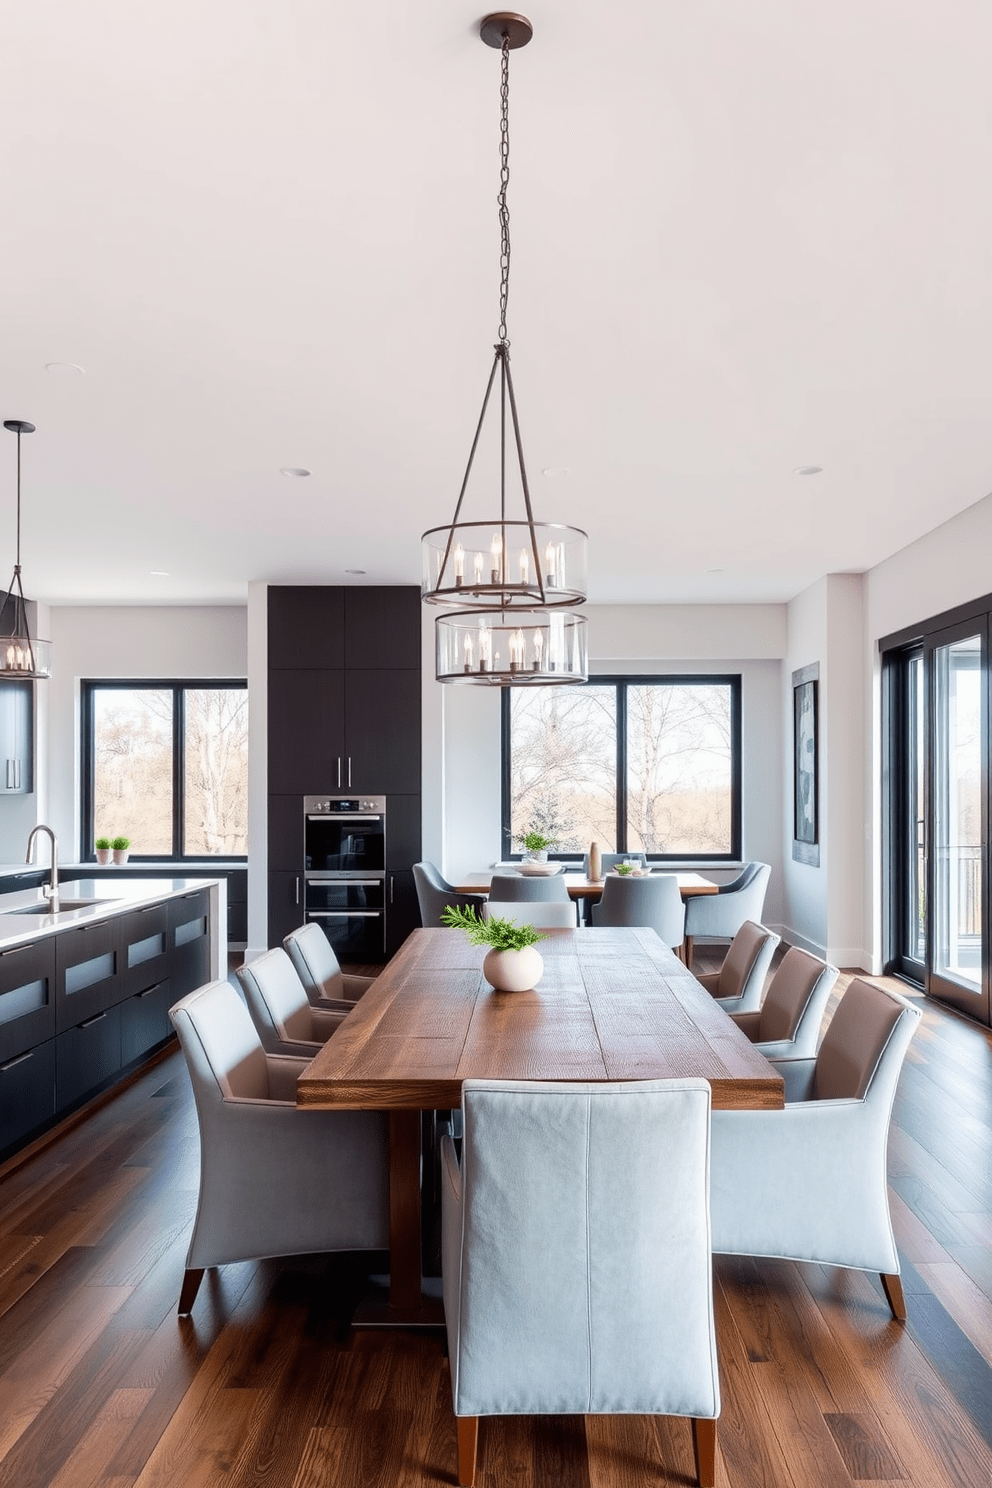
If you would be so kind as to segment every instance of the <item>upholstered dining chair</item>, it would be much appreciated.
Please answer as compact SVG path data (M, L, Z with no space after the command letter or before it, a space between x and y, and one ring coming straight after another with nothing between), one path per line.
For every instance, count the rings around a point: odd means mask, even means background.
M719 972L697 975L696 979L728 1013L756 1012L760 1009L766 979L780 936L762 926L747 920L736 934Z
M777 1111L722 1111L713 1113L711 1201L714 1252L809 1261L878 1272L894 1318L904 1321L906 1310L888 1204L886 1172L887 1137L895 1090L907 1047L921 1017L919 1010L898 995L856 978L842 995L815 1059L774 1061L786 1084L786 1107Z
M277 947L269 950L253 961L239 967L237 973L248 1009L263 1048L267 1053L296 1056L311 1059L333 1033L354 1005L349 1003L328 1004L319 1008L310 1003L302 983L286 951Z
M503 903L517 901L525 902L542 901L568 901L569 897L565 881L561 873L550 875L526 875L514 873L494 873L489 890L489 898Z
M731 941L746 919L760 923L771 870L770 865L755 861L747 863L740 874L730 882L719 886L717 893L691 896L687 903L685 931L686 939L686 962L691 970L695 938L699 936L710 936Z
M604 875L614 869L618 863L629 861L636 861L643 867L647 867L647 860L645 852L627 852L623 853L601 853L601 864ZM583 860L583 872L588 878L590 860L587 852Z
M474 1483L479 1416L637 1413L691 1416L699 1482L714 1483L716 1427L720 1406L712 1293L708 1211L708 1139L710 1096L705 1080L590 1084L464 1081L462 1160L450 1135L442 1143L442 1276L453 1405L458 1427L459 1483Z
M443 910L448 906L472 906L479 912L486 896L458 892L442 877L435 865L426 861L413 864L413 872L422 924L426 928L440 927Z
M800 1059L813 1057L828 1000L839 973L837 968L796 947L790 947L773 976L759 1011L731 1013L733 1020L767 1059Z
M612 926L639 926L653 928L664 943L678 951L683 942L685 911L676 876L672 874L653 874L648 877L639 878L611 875L605 879L603 893L599 904L590 906L593 927Z
M344 1002L354 1004L374 982L374 978L343 972L332 947L320 925L315 922L308 922L284 937L283 945L304 987L309 1001L316 1007Z
M265 1054L241 997L227 981L215 981L189 994L170 1009L192 1082L200 1130L200 1190L178 1310L190 1312L205 1268L233 1262L315 1252L385 1249L389 1244L387 1122L384 1112L304 1111L295 1105L295 1086L306 1060Z
M483 917L487 919L500 918L511 920L517 924L529 924L542 929L577 927L577 907L567 898L563 901L516 901L500 902L490 899L483 908Z

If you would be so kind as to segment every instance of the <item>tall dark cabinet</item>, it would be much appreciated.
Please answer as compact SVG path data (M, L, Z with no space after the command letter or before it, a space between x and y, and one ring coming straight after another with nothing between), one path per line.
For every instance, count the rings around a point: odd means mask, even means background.
M28 794L33 792L34 726L34 684L28 680L8 680L0 683L0 794Z
M279 945L284 935L303 922L303 795L352 792L387 795L386 862L386 954L391 956L419 921L411 867L421 856L421 603L418 587L374 587L270 586L268 593L268 789L269 945Z

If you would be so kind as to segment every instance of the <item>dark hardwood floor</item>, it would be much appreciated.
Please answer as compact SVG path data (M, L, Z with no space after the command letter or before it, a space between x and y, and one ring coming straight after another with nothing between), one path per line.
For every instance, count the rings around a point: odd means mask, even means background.
M185 1067L175 1051L25 1160L0 1169L0 1488L190 1488L195 1485L361 1488L455 1482L456 1440L440 1336L349 1331L346 1321L361 1273L343 1257L237 1265L207 1274L190 1319L175 1312L198 1179L198 1136ZM718 1259L716 1272L723 1411L719 1424L717 1482L730 1488L847 1488L860 1481L897 1480L924 1488L988 1488L992 1475L992 1040L985 1031L928 1002L901 1079L890 1143L893 1218L902 1255L910 1321L893 1323L877 1277L820 1266ZM617 1488L693 1481L689 1423L641 1417L498 1418L481 1424L478 1483L484 1488L545 1484L571 1488Z

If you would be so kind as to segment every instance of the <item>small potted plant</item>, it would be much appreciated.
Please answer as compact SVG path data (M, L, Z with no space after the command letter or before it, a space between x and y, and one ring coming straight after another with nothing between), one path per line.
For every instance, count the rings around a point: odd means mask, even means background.
M111 840L104 835L95 839L94 845L96 860L99 865L106 865L111 862L112 852L112 847Z
M557 844L556 839L549 837L536 828L528 828L524 833L515 835L515 840L521 843L526 859L538 862L547 862L548 848L554 848Z
M130 839L122 834L114 838L110 844L113 852L113 860L114 864L119 865L125 864L128 860L128 852L130 845Z
M472 907L447 906L440 917L445 926L465 930L471 944L492 947L484 958L482 970L487 981L498 991L513 992L534 989L543 974L543 959L534 946L543 938L530 924L518 925L511 920L502 918L481 919Z
M628 861L623 861L616 864L615 872L621 876L628 876L634 873L636 864Z

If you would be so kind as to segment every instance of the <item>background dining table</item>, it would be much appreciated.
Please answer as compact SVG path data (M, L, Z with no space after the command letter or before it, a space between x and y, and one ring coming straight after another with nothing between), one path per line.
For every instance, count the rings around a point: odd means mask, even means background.
M460 929L416 929L298 1079L297 1104L306 1109L387 1110L390 1114L390 1287L388 1304L362 1320L388 1325L437 1323L437 1305L424 1298L421 1257L421 1113L459 1107L463 1080L472 1078L572 1081L624 1081L702 1076L710 1082L713 1108L769 1109L784 1105L783 1079L650 928L601 928L548 931L539 944L545 970L535 990L517 993L495 992L482 975L483 948L472 945Z
M592 880L583 873L566 871L563 876L569 897L574 900L595 900L602 896L605 879ZM717 894L720 886L696 872L677 872L675 875L683 900L700 895ZM452 886L456 892L484 894L488 893L494 871L512 873L512 868L488 870L466 875L463 880Z

